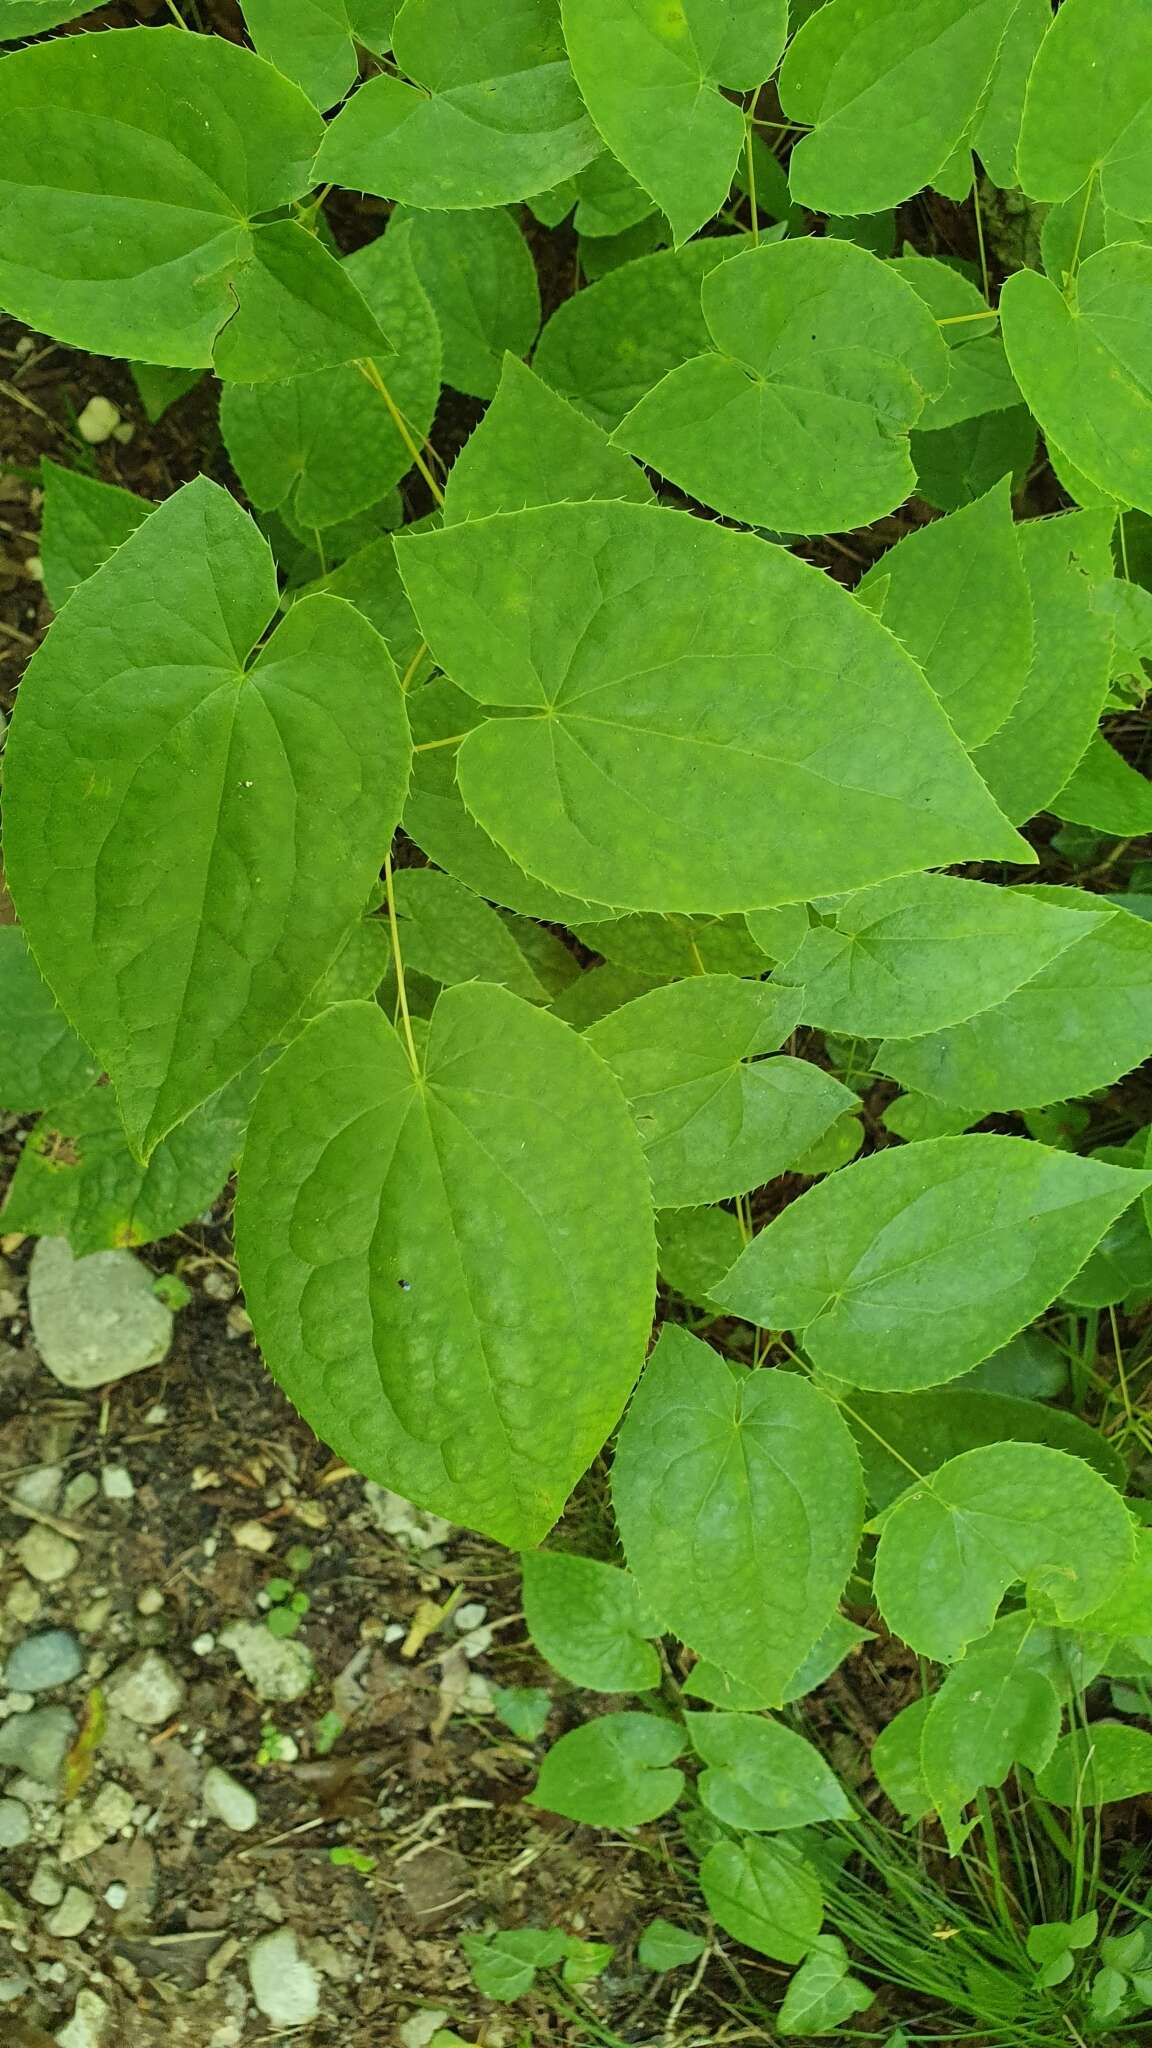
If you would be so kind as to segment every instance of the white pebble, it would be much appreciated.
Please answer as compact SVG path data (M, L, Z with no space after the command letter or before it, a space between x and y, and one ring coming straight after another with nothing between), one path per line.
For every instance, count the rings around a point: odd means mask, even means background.
M124 1501L133 1499L135 1492L135 1486L129 1471L124 1466L104 1466L101 1471L100 1477L102 1493L106 1499Z
M153 1585L143 1588L136 1601L137 1610L142 1616L150 1617L160 1613L165 1603L165 1595L160 1587Z
M211 1655L216 1646L216 1638L212 1633L206 1632L196 1636L191 1645L191 1651L197 1656L203 1658Z
M121 1911L126 1904L129 1896L128 1889L123 1883L115 1882L108 1886L104 1893L104 1902L113 1911Z
M76 421L77 430L83 440L90 445L100 445L110 438L120 422L120 413L117 407L105 397L97 395L90 399Z
M486 1620L487 1608L483 1604L474 1602L461 1605L455 1610L453 1619L456 1627L461 1633L466 1633L480 1626Z
M240 1548L259 1555L267 1555L275 1546L276 1538L274 1532L258 1521L248 1520L233 1527L231 1531L232 1540Z
M233 1831L248 1832L257 1825L259 1814L257 1803L251 1792L219 1767L213 1766L206 1773L202 1790L203 1803L206 1811Z

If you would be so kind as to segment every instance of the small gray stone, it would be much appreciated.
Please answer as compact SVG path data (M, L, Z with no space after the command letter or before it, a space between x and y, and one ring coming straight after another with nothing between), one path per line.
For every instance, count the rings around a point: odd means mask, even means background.
M233 1831L247 1832L256 1826L259 1816L258 1804L252 1793L218 1766L213 1766L206 1772L202 1793L205 1810Z
M43 1584L58 1584L72 1575L80 1561L80 1551L74 1542L51 1528L35 1525L15 1545L16 1554L29 1577Z
M59 2048L103 2048L108 2039L112 2013L106 2002L92 1991L85 1989L78 1993L72 2020L55 2036Z
M85 1389L106 1385L161 1362L170 1350L174 1315L154 1294L149 1270L127 1250L102 1251L77 1260L64 1238L41 1238L32 1257L29 1279L29 1308L35 1345L44 1364L57 1380L70 1388Z
M32 1830L31 1818L25 1806L10 1798L0 1798L0 1851L21 1847L30 1839Z
M15 1480L11 1489L13 1497L23 1505L45 1513L54 1513L58 1506L64 1479L64 1469L58 1465L44 1465L25 1473Z
M73 1518L99 1497L100 1485L94 1473L82 1471L69 1481L65 1489L63 1499L63 1510L66 1517Z
M33 1902L46 1908L52 1908L59 1905L64 1896L65 1886L54 1858L43 1855L38 1861L29 1886L28 1896Z
M237 1620L229 1625L220 1635L220 1643L232 1652L256 1695L263 1701L292 1701L302 1696L314 1682L315 1670L311 1656L306 1647L294 1639L274 1637L264 1626Z
M13 1648L5 1666L4 1685L14 1692L35 1693L68 1684L79 1675L83 1667L83 1659L77 1639L67 1630L52 1629L24 1639Z
M101 1488L104 1497L109 1500L126 1501L133 1499L135 1494L135 1485L129 1470L123 1466L110 1465L102 1468L100 1476Z
M91 1923L96 1911L96 1903L91 1895L79 1887L69 1885L60 1904L47 1921L47 1931L53 1938L68 1940L75 1939L84 1933Z
M248 1953L248 1971L255 2002L260 2012L275 2025L285 2027L309 2024L319 2016L321 1981L311 1964L301 1955L295 1933L290 1928L282 1928L259 1938Z
M150 1648L122 1665L108 1682L107 1693L109 1703L134 1724L143 1727L158 1727L171 1720L181 1707L185 1694L185 1684L165 1658Z
M107 1783L102 1788L90 1808L82 1811L70 1805L58 1853L60 1862L65 1865L80 1861L93 1854L132 1823L135 1803L130 1792L115 1783Z
M0 1978L0 2005L11 2003L24 1996L32 1987L31 1979L25 1977L10 1975Z

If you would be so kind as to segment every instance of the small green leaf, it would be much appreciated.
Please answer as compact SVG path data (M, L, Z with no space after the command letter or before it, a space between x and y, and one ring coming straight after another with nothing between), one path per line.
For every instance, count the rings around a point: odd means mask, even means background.
M41 471L44 493L41 540L45 592L54 611L59 611L76 586L91 576L155 508L144 498L42 458Z
M522 1559L525 1621L534 1645L553 1668L576 1685L603 1692L642 1692L659 1686L661 1669L658 1653L649 1638L657 1632L643 1610L636 1586L629 1574L611 1565L562 1551L528 1552Z
M498 390L479 428L469 439L451 471L444 503L444 524L545 504L619 498L646 503L652 491L641 469L627 456L612 447L603 431L509 353L504 359Z
M661 1918L655 1918L646 1928L640 1938L637 1948L637 1960L643 1968L661 1974L696 1962L708 1946L704 1937L681 1928Z
M605 1971L615 1951L613 1945L587 1941L569 1935L561 1972L562 1981L565 1985L578 1988L593 1981Z
M563 1735L546 1754L529 1803L589 1825L617 1828L637 1827L659 1817L677 1803L684 1786L683 1772L673 1767L684 1746L683 1734L675 1724L638 1711L601 1716Z
M0 41L15 41L38 35L49 29L77 18L92 10L94 0L0 0Z
M357 62L346 0L241 0L245 24L258 53L299 86L320 110L328 109L343 98L357 79Z
M613 963L661 981L704 975L760 979L767 968L762 949L750 934L746 920L737 915L705 917L682 914L618 913L609 921L588 924L576 923L572 929L581 942Z
M822 1889L814 1869L790 1842L754 1838L722 1842L708 1851L699 1870L700 1883L708 1907L723 1930L756 1952L789 1964L800 1962L819 1934L824 1912Z
M998 1444L974 1450L942 1466L927 1482L916 1482L889 1511L882 1527L875 1568L876 1599L890 1627L916 1650L939 1661L952 1661L993 1624L1001 1597L1013 1583L1024 1580L1030 1599L1044 1602L1064 1626L1078 1621L1103 1602L1134 1556L1132 1526L1122 1498L1088 1466L1065 1453L1037 1445Z
M537 1970L558 1963L564 1954L568 1938L561 1929L520 1928L487 1936L467 1935L460 1936L460 1945L469 1964L475 1985L482 1995L500 2002L511 2002L532 1988Z
M819 1752L804 1738L783 1725L753 1714L692 1713L686 1718L690 1740L706 1767L699 1779L699 1793L706 1808L720 1821L737 1831L772 1833L850 1816L851 1806L839 1783Z
M1037 1774L1037 1789L1041 1796L1060 1807L1096 1806L1142 1797L1152 1791L1152 1735L1147 1730L1119 1722L1103 1720L1091 1723L1086 1730L1075 1726L1060 1740L1045 1767Z
M803 1379L787 1373L736 1371L700 1341L666 1324L619 1436L613 1472L613 1499L626 1557L646 1603L669 1629L732 1676L763 1689L776 1705L788 1681L831 1619L855 1557L862 1523L862 1496L856 1452L833 1404Z
M399 209L392 219L409 223L409 249L421 284L436 314L443 345L443 377L456 390L487 400L496 393L506 350L516 358L529 350L540 326L540 302L535 265L528 245L511 213L497 207L478 211L439 212Z
M1136 838L1152 832L1152 787L1146 775L1135 768L1101 735L1097 734L1064 788L1051 799L1050 807L1055 815L1119 838Z
M838 1612L833 1617L808 1655L790 1679L783 1695L783 1704L799 1700L823 1685L857 1645L873 1639L872 1632L859 1626Z
M910 444L919 496L941 512L952 512L982 496L1007 473L1011 473L1014 492L1022 487L1032 467L1037 447L1036 426L1026 405L1016 404L964 419L954 426L928 431L913 431Z
M911 1822L918 1821L933 1810L933 1800L926 1783L921 1752L922 1735L934 1698L926 1694L899 1711L877 1736L871 1751L871 1763L877 1779L893 1806Z
M890 267L924 300L936 320L948 349L948 381L942 393L927 402L918 422L914 454L923 437L969 422L978 426L980 417L1019 405L1020 394L1010 371L996 318L979 289L969 279L943 260L914 253L907 249ZM999 484L1013 463L1007 459L987 478L988 485ZM972 492L973 499L989 495L986 486Z
M587 1039L613 1071L631 1107L646 1154L656 1204L662 1207L691 1206L739 1194L769 1182L796 1162L853 1099L849 1090L812 1064L791 1058L764 1059L756 1056L774 1052L795 1025L800 1009L800 992L726 976L701 975L645 994L589 1028Z
M493 1707L499 1719L522 1741L533 1742L542 1734L551 1713L552 1701L547 1691L538 1687L507 1687L493 1686L492 1691Z
M730 1269L743 1247L738 1219L724 1208L710 1207L667 1209L657 1211L658 1267L663 1283L699 1307L713 1308L709 1292Z
M614 440L704 503L745 523L803 533L855 528L890 512L915 486L907 439L928 398L940 394L948 378L947 350L928 308L890 267L848 242L802 238L746 251L705 276L701 303L715 349L674 369L617 428ZM771 464L761 457L765 446L774 450Z
M1061 1702L1048 1676L1029 1659L1029 1639L1037 1626L1028 1615L1010 1615L997 1624L983 1641L973 1644L946 1677L933 1699L922 1730L921 1755L925 1784L933 1805L947 1825L954 1849L959 1846L958 1816L981 1788L1001 1785L1016 1762L1035 1772L1042 1770L1057 1743L1062 1717Z
M881 1511L906 1490L910 1469L927 1474L961 1453L997 1442L1038 1442L1082 1458L1121 1490L1128 1475L1122 1458L1100 1431L1070 1411L969 1383L966 1379L912 1393L852 1394L850 1424L854 1429L869 1499Z
M716 1294L726 1308L768 1329L796 1331L818 1369L851 1385L891 1392L940 1385L971 1368L1034 1319L1072 1277L1113 1220L1144 1191L1144 1176L1017 1138L977 1134L885 1149L858 1162L803 1194L758 1235Z
M395 900L402 958L415 971L444 986L478 980L502 985L529 1002L547 1002L550 993L539 979L497 911L457 881L430 868L401 870L395 877Z
M874 1992L849 1973L849 1955L837 1936L817 1936L810 1952L791 1982L776 2018L777 2031L783 2036L811 2037L829 2034L844 2021L869 2009L874 2000Z
M564 49L555 0L516 0L514 5L500 4L500 0L404 0L392 26L392 48L397 64L406 75L435 90L493 79L506 73L526 71L563 57Z
M972 139L974 148L996 186L1009 191L1021 183L1016 160L1026 92L1037 53L1054 20L1050 0L1017 0L1003 39L992 78Z

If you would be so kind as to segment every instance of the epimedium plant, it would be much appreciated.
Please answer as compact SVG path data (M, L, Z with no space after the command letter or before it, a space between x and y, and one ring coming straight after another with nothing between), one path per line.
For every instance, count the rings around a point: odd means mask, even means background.
M1083 1723L1085 1686L1152 1674L1149 1515L1122 1449L1148 1450L1116 1319L1152 1301L1152 1177L1144 1118L1117 1086L1152 1050L1152 895L1133 846L1152 824L1138 753L1151 638L1152 35L1142 0L799 0L482 0L246 0L249 46L170 25L33 39L1 58L0 305L65 344L130 360L150 417L208 369L221 380L221 432L249 507L203 476L159 504L47 463L42 558L55 620L22 681L4 759L4 853L19 927L0 927L0 1097L37 1116L3 1211L9 1228L68 1235L76 1252L157 1239L205 1207L241 1159L235 1235L247 1301L268 1366L312 1426L357 1467L425 1507L524 1551L527 1621L541 1652L573 1684L640 1700L563 1735L543 1759L537 1803L592 1825L638 1827L693 1793L705 1900L732 1937L798 1971L782 2030L827 2032L867 1998L824 1914L850 1797L792 1711L862 1640L842 1604L869 1607L924 1662L925 1692L880 1737L874 1767L899 1811L936 1815L957 1855L1013 1770L1056 1809L1152 1789L1152 1736L1129 1720ZM538 1547L618 1424L611 1485L624 1566ZM583 279L543 325L527 220L571 223ZM1101 2025L1147 2006L1142 1933L1119 1929L1095 2003ZM392 203L383 233L341 257L323 208L333 185ZM443 383L488 405L448 472L429 440ZM84 14L64 0L0 0L0 37L14 45ZM972 209L977 263L924 230L936 203ZM1072 1408L1038 1320L1076 1328ZM509 1979L586 1960L545 1932ZM1054 831L1069 859L1057 883L1032 876ZM671 1689L658 1644L671 1636L695 1659ZM1100 1316L1116 1335L1115 1366L1094 1355ZM1088 1420L1120 1401L1119 1434Z

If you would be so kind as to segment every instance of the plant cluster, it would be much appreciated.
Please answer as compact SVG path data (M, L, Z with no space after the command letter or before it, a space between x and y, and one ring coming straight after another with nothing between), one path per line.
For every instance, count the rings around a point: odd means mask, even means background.
M705 1900L734 1939L797 1970L782 2024L811 2034L850 2018L868 1997L827 1923L854 1802L798 1723L798 1703L856 1649L867 1612L922 1660L924 1690L876 1743L875 1772L905 1816L935 1815L958 1856L1012 1773L1058 1815L1151 1789L1152 1556L1141 1374L1152 1361L1152 1150L1137 1068L1152 1048L1152 800L1140 766L1152 614L1152 19L1143 0L497 0L242 0L252 47L177 24L36 39L0 58L0 306L64 344L128 359L154 416L208 369L221 381L221 434L248 505L204 477L158 505L46 463L43 568L57 617L22 681L4 761L4 857L20 926L0 928L0 1100L37 1117L3 1211L9 1229L66 1233L77 1252L156 1239L205 1208L240 1158L235 1237L247 1303L269 1370L339 1455L419 1505L524 1551L527 1621L542 1654L575 1685L643 1699L565 1734L544 1756L536 1802L585 1823L637 1828L691 1794ZM538 1547L618 1424L610 1483L624 1566ZM1103 2025L1148 2006L1144 1928L1108 1932L1087 2009ZM390 203L382 233L342 257L325 208L333 186ZM74 0L0 0L0 36L12 43L83 15ZM444 384L487 407L447 471L433 429ZM1020 1935L1051 1997L1083 1948L1075 1911L1060 1939ZM572 286L542 327L534 247L563 251ZM544 1934L520 1965L581 1972L584 1945ZM1085 1721L1086 1687L1125 1682L1115 1719Z

